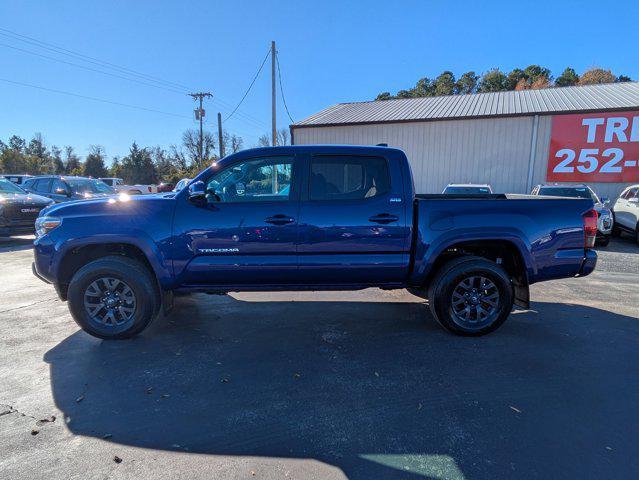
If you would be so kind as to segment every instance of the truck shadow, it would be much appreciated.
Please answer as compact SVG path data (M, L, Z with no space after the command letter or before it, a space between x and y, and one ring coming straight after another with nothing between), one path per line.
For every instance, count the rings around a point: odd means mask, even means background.
M638 319L584 306L549 303L534 303L534 311L518 312L495 334L481 338L458 338L443 332L430 316L426 304L400 301L389 303L346 301L248 301L200 295L179 300L179 308L139 337L130 341L102 342L78 331L47 352L44 360L50 364L53 396L71 432L129 446L205 454L313 459L340 468L349 479L412 478L628 478L639 470L632 439L639 435L639 389L630 386L639 372Z

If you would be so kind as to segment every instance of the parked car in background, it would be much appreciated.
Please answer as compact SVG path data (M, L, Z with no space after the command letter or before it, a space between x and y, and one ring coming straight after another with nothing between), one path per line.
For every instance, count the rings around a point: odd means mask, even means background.
M638 244L639 242L639 183L626 188L617 199L613 207L614 215L614 222L613 235L617 235L622 231L626 231L634 235Z
M2 176L15 184L20 185L21 185L28 179L33 177L32 175L24 174L3 174Z
M35 221L42 209L54 203L53 200L34 194L30 194L15 184L4 177L0 177L0 236L8 236L16 234L30 234L35 232Z
M174 192L178 192L184 188L184 187L192 180L188 178L184 178L180 180L179 180L175 186L172 191Z
M600 198L588 185L582 184L575 185L559 184L544 184L535 186L530 194L535 195L540 195L573 198L588 198L594 200L594 208L598 214L598 230L596 242L600 245L607 246L609 242L613 226L613 214L609 204L609 199L604 197Z
M49 176L41 176L28 179L24 184L24 189L29 192L38 194L53 199L56 203L100 197L104 197L113 195L117 193L114 189L100 180L86 177L62 176L51 175Z
M106 178L98 178L103 182L113 188L119 193L126 193L132 195L146 194L157 193L159 188L155 185L144 185L140 184L130 185L126 185L121 178L108 177Z
M597 231L593 199L492 195L416 195L408 161L402 150L382 147L311 145L248 149L225 157L199 174L188 186L174 195L134 196L118 199L102 199L51 206L38 218L33 274L53 284L61 300L68 300L71 315L81 328L97 337L111 339L128 338L144 330L163 307L170 308L173 292L209 292L317 290L356 290L372 287L408 290L427 299L433 316L448 330L459 335L481 335L496 330L510 315L513 305L529 308L529 285L542 281L588 275L596 267L597 253L592 249Z
M492 194L493 192L491 186L487 184L448 184L445 188L442 193L445 194L464 194L468 195L479 194L479 195L486 194Z
M162 193L169 192L173 191L173 189L175 185L172 183L166 182L162 182L157 186L158 193Z

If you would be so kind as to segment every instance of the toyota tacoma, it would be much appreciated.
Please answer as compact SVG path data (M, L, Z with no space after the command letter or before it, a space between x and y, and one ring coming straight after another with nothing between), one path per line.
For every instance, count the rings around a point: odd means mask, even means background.
M595 267L597 256L593 249L598 222L592 199L567 199L520 195L416 195L408 159L401 150L384 147L340 146L284 146L240 151L212 164L178 192L153 195L112 197L54 205L41 212L36 224L34 275L53 284L60 298L67 301L73 319L89 334L106 339L128 338L144 330L159 313L171 306L174 292L224 293L242 291L396 289L405 288L428 301L431 313L445 329L460 335L482 335L500 327L515 306L529 307L529 286L535 282L588 275Z

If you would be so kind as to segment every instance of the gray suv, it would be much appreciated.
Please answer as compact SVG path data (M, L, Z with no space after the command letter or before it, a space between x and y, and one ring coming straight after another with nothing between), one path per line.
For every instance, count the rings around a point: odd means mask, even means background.
M101 181L93 178L69 176L58 176L53 175L34 177L26 180L22 186L26 191L50 198L59 203L74 200L80 200L98 197L103 197L117 194L115 190Z

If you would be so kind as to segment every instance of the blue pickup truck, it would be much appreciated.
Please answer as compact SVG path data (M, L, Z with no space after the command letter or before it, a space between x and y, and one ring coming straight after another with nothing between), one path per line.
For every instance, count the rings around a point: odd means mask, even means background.
M173 293L296 290L352 290L368 288L406 289L428 300L432 315L448 330L459 335L481 335L495 330L507 319L514 305L529 307L529 285L539 281L588 275L595 267L597 257L593 248L598 219L591 199L565 199L520 195L416 195L408 159L401 150L383 147L331 146L285 146L246 150L221 159L196 177L180 192L131 197L122 196L61 204L43 209L36 223L34 275L53 285L62 300L67 300L72 316L84 331L103 339L126 339L144 330L161 311L172 307Z

